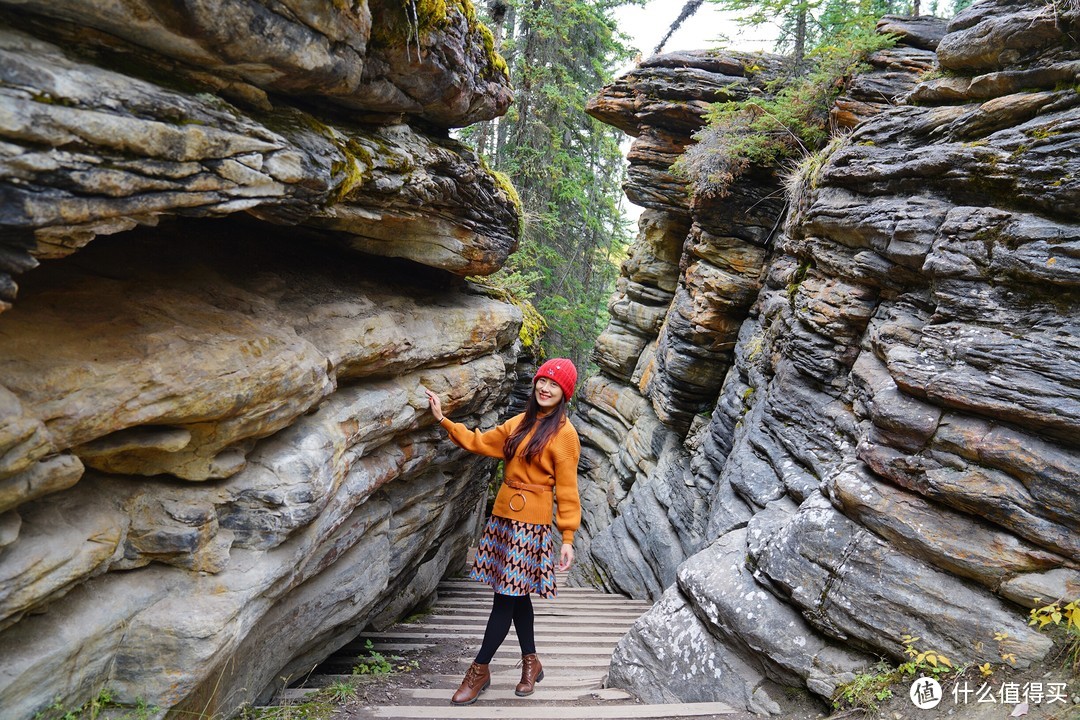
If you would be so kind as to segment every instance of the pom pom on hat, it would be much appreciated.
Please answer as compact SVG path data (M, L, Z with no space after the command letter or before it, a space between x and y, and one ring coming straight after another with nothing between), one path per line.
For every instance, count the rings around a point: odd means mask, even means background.
M532 381L534 385L539 377L547 377L555 381L561 388L567 401L572 397L577 379L577 371L574 365L569 359L561 358L553 358L543 363L537 371Z

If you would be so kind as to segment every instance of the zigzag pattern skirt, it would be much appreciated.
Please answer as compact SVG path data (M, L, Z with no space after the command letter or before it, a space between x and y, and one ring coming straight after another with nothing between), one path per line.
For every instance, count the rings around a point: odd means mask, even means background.
M554 536L550 525L531 524L496 516L490 516L485 526L469 577L474 580L490 585L496 593L517 596L534 593L541 598L555 598L557 594L554 570L555 562Z

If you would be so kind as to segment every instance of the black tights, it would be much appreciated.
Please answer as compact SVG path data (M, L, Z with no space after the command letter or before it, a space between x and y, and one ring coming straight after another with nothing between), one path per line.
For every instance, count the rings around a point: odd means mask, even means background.
M512 622L516 631L522 655L535 654L534 613L530 595L514 596L495 593L491 612L486 628L482 645L474 661L481 664L490 663L496 651L506 637Z

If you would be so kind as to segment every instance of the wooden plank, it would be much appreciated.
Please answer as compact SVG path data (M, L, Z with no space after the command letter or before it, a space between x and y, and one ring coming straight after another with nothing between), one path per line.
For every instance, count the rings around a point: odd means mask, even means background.
M589 594L607 597L616 597L623 598L627 596L615 593L606 593L595 588L576 586L569 586L564 583L559 583L558 577L555 577L559 592L568 592L584 594ZM479 581L466 579L457 579L455 580L443 580L437 586L440 591L446 589L464 589L485 588L489 586Z
M444 631L436 631L406 632L390 631L366 635L362 636L375 642L381 639L391 640L414 639L418 641L431 640L461 639L482 640L484 636L483 628L479 627L465 628L460 632ZM623 634L581 634L577 631L567 632L550 631L544 632L535 632L537 643L583 643L609 645L613 647L621 640Z
M534 628L538 631L545 629L551 630L570 629L588 634L592 631L610 634L614 633L623 634L633 626L633 622L617 618L591 618L573 615L564 617L544 616L534 616ZM460 622L447 622L453 618L439 619L428 622L420 622L393 626L393 632L403 632L414 630L437 630L442 631L466 628L485 628L488 618L485 616L473 618L455 618ZM369 633L364 633L359 637L365 637ZM371 635L379 631L370 631Z
M653 604L646 602L629 600L607 596L592 597L588 596L559 594L557 597L549 598L532 597L533 603L582 603L641 608L650 608ZM490 601L494 595L489 591L484 593L453 593L440 595L438 604L445 602L466 602Z
M610 604L585 602L557 601L533 602L534 612L538 614L547 611L563 614L571 613L588 613L600 615L610 613L614 613L636 619L645 613L649 608L644 606L640 608L627 606L623 604ZM475 610L482 608L490 612L491 603L489 599L482 602L462 600L439 603L439 607L445 611L454 609Z
M567 688L584 688L601 689L607 675L606 668L602 671L589 671L584 669L564 670L545 668L545 679L541 684L549 684ZM503 669L492 668L491 674L493 686L516 686L521 674L520 668L507 667ZM454 689L460 685L464 673L456 675L439 675L429 676L434 681L446 684Z
M491 706L473 705L469 706L435 705L397 706L370 708L375 718L402 719L421 718L431 720L493 720L501 718L513 718L517 720L629 720L664 719L734 714L734 710L722 703L694 703L651 705L594 705L573 707L540 705L516 702L505 706Z
M545 680L537 684L535 694L522 698L517 697L514 690L517 680L511 685L499 688L491 687L481 695L480 701L564 701L589 700L616 701L633 700L633 696L623 690L598 688L570 688L560 687L550 682L550 678L545 677ZM405 695L420 700L446 700L453 695L454 690L432 689L424 688L402 691Z
M590 668L596 670L602 669L606 671L611 659L601 662L597 662L597 657L579 656L570 657L561 655L551 654L540 652L541 663L545 663L545 670L549 665L553 668ZM514 668L520 660L520 656L512 659L508 654L505 660L500 657L500 653L496 653L491 665L492 671ZM462 657L458 662L463 671L473 662L473 657Z
M604 602L616 604L629 604L649 607L654 603L650 601L627 598L620 596L595 593L577 593L558 589L554 598L543 598L533 595L534 601L550 601L567 600L597 602ZM492 598L494 592L489 586L478 585L473 589L438 590L438 601L456 599Z
M616 650L614 645L608 648L595 648L561 647L552 642L540 642L538 646L541 663L544 657L595 657L597 662L603 661L605 668L611 661L611 653ZM380 646L376 643L375 652L409 652L415 650L422 650L427 647L416 644L389 642ZM496 657L513 656L521 660L522 652L517 646L517 642L504 642L495 655ZM468 648L470 658L480 647L480 642L473 642ZM335 654L329 658L344 657L353 658L358 656L352 653Z
M534 625L535 629L572 627L585 629L594 627L606 632L613 632L621 628L627 630L634 624L618 618L610 618L605 616L585 617L573 616L556 618L544 615L535 617ZM427 616L424 621L397 625L400 629L425 628L444 630L462 627L485 627L488 613L472 617L465 617L453 615Z

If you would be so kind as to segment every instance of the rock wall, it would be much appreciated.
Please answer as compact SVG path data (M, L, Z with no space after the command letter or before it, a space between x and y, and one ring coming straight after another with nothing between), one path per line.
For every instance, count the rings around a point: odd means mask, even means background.
M224 716L309 669L368 625L383 626L430 600L440 576L462 562L476 526L490 464L453 448L427 413L423 387L439 392L448 411L478 425L496 422L518 375L520 310L480 293L462 277L497 270L516 244L519 214L512 189L446 130L503 113L510 99L505 69L468 3L425 3L412 23L398 3L174 2L0 2L0 341L0 706L5 717L33 717L47 706L77 707L107 686L120 702Z
M648 209L613 303L613 321L596 348L602 372L584 388L579 420L589 478L584 537L589 549L579 577L658 603L621 642L612 661L610 681L651 700L722 700L760 713L783 713L791 686L824 696L880 657L904 658L905 635L960 662L1000 662L1005 651L1022 667L1042 660L1051 643L1025 623L1033 599L1080 595L1079 477L1080 267L1077 16L1037 2L976 4L941 29L927 19L886 18L882 26L904 38L899 47L873 56L871 72L855 79L833 109L834 126L854 128L801 173L784 206L775 176L755 168L722 204L691 203L667 168L695 124L668 120L673 108L695 107L697 93L753 87L748 58L685 54L652 58L595 99L597 116L636 134L628 196ZM661 82L671 72L685 84Z

